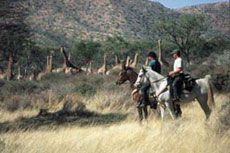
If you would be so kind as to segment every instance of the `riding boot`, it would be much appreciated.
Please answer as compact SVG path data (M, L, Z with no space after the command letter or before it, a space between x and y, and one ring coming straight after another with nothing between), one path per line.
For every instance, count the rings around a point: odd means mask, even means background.
M143 102L145 105L149 105L150 104L148 95L145 95L143 99Z
M141 98L138 104L137 103L137 108L144 108L145 106L145 102L144 97L141 97Z
M174 107L176 118L181 117L182 113L181 109L179 104L175 104L175 102L173 106L174 106Z

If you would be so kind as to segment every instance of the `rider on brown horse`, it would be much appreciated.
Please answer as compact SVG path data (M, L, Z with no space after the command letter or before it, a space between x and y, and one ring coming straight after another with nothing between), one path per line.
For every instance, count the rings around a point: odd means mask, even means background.
M149 94L148 92L151 86L150 84L143 84L140 89L142 98L140 106L141 105L146 106L144 105L150 104L150 107L156 109L157 105L152 103L149 103ZM148 66L151 67L152 70L158 72L156 73L161 73L161 65L157 59L157 55L153 52L149 52L148 57L149 62Z

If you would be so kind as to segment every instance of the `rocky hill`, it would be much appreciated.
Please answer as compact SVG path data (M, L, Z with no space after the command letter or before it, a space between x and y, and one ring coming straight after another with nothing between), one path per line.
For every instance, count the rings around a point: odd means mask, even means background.
M59 0L39 1L31 0L27 3L31 13L28 19L28 22L33 30L36 41L41 44L48 45L63 45L68 46L72 45L75 41L83 39L101 40L106 38L107 36L118 35L130 40L150 40L154 38L154 34L151 29L152 29L153 25L169 18L173 18L182 13L193 13L206 14L211 19L212 27L225 33L229 33L229 2L224 3L208 4L184 8L177 10L168 9L159 3L146 0L76 0L78 1L70 0Z
M198 14L203 14L207 16L211 23L211 27L216 30L220 31L224 34L229 35L230 33L230 6L229 2L221 2L223 3L218 3L206 4L189 7L185 7L178 10L177 11L181 13Z
M31 12L31 14L28 21L34 31L36 40L40 43L45 44L60 44L65 45L70 44L79 39L102 39L112 35L119 35L129 39L151 39L153 36L151 29L154 24L173 16L177 13L165 7L159 3L153 2L146 0L76 0L78 1L70 0L50 0L48 1L30 1L29 5Z

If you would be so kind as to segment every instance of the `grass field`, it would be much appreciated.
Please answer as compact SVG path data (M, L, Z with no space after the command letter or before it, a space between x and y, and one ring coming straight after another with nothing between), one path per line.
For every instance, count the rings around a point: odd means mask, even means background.
M78 114L75 116L67 116L56 118L52 116L40 118L35 118L39 111L35 109L25 110L20 110L12 112L2 110L0 114L0 152L5 153L91 153L166 153L170 152L175 153L227 153L230 149L230 136L229 123L223 123L221 115L229 114L229 110L224 109L220 107L230 99L227 95L215 95L216 104L216 108L209 122L204 121L205 117L204 114L196 102L186 105L182 107L183 117L175 122L168 117L163 123L151 113L149 120L140 125L137 120L135 106L126 104L119 109L111 104L107 108L103 102L92 103L93 99L97 101L107 100L108 96L99 93L95 96L87 100L88 104L85 109L87 115ZM101 108L100 112L97 108ZM220 110L225 111L224 114Z

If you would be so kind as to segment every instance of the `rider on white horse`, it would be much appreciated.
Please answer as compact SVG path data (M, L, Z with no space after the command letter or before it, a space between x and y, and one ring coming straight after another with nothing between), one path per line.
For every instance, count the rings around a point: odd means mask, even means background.
M148 53L148 62L149 60L148 67L149 67L154 71L155 71L160 74L161 72L161 65L157 59L157 55L153 52L152 51ZM149 94L148 92L151 86L149 83L146 83L142 85L140 89L141 93L142 100L141 101L141 105L147 105L149 102ZM150 102L150 107L156 109L157 105L155 104L151 104Z
M137 87L141 84L146 82L150 83L152 88L156 91L156 94L158 101L160 107L162 120L163 120L165 107L169 110L170 114L174 120L176 116L169 90L167 90L168 81L167 78L156 72L151 70L149 67L145 68L143 66L138 75L138 77L134 85L136 87ZM185 103L191 102L195 99L197 100L205 114L206 118L207 119L208 119L212 111L212 109L211 108L215 106L212 88L209 81L210 77L208 74L205 78L197 79L195 81L195 85L189 93L183 93L180 98L180 104Z

